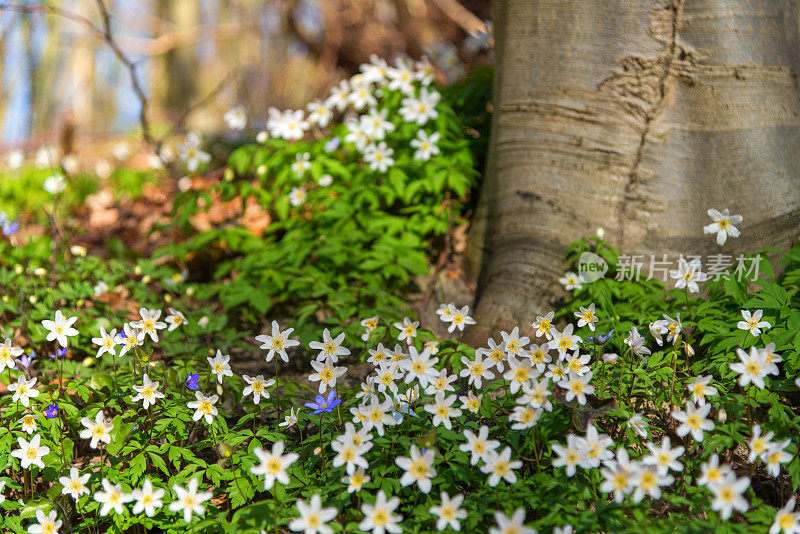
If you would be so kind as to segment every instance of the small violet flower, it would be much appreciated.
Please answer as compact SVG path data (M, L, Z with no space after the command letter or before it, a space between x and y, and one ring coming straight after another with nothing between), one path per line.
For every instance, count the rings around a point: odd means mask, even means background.
M305 403L305 406L314 410L311 414L318 414L324 412L330 413L336 407L342 403L341 399L337 398L337 394L335 390L330 390L326 398L321 395L316 395L315 402Z
M190 373L186 378L185 382L185 386L190 390L195 390L199 389L199 373Z
M45 417L49 419L53 419L58 417L59 413L59 407L57 403L48 405L44 413Z

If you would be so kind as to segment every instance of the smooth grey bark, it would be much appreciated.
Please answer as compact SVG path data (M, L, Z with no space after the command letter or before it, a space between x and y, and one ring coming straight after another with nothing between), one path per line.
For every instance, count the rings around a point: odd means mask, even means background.
M467 263L480 274L476 313L478 322L468 341L483 343L488 336L518 324L523 330L563 292L556 279L564 273L563 257L570 242L604 227L607 240L627 254L705 254L722 252L711 236L703 235L703 226L711 222L706 210L728 208L744 217L741 238L730 240L734 252L752 252L767 246L786 247L800 235L800 94L797 77L800 67L800 12L797 1L729 0L499 0L495 2L496 59L495 104L487 174L470 236Z

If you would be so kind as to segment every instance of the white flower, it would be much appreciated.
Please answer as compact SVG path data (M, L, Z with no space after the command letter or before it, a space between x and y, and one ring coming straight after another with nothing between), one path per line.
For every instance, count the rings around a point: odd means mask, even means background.
M284 425L287 429L295 425L298 421L297 416L294 411L294 406L290 410L290 414L285 416L284 421L279 424L282 428Z
M28 469L32 464L43 470L45 466L41 459L50 452L49 447L40 445L41 439L41 435L37 434L29 441L21 437L17 437L19 448L11 452L11 456L18 458L20 461L22 469Z
M480 469L485 474L489 475L488 484L493 487L497 485L501 479L505 480L508 484L514 484L518 480L514 471L522 466L522 461L511 461L511 447L506 447L502 452L498 453L494 450L487 452L483 459L485 463Z
M671 485L675 479L670 475L654 466L644 465L639 465L634 474L632 485L634 491L632 496L633 502L638 503L647 495L653 499L659 499L661 496L661 486Z
M292 188L288 196L289 201L291 205L296 207L302 205L306 201L307 195L306 189L301 186Z
M698 282L702 282L708 279L707 274L700 271L701 265L700 260L695 258L688 262L681 256L679 260L678 270L669 270L670 277L677 280L675 286L678 289L687 288L688 292L695 293L699 291Z
M18 149L13 151L8 154L6 160L6 164L10 170L17 169L21 167L24 163L25 159L25 153L21 150Z
M323 362L311 360L311 365L316 372L309 375L308 379L312 382L319 382L319 393L322 394L329 388L335 388L337 379L345 374L348 368L344 367L339 367L335 366L331 356L329 354Z
M54 509L47 514L46 515L42 509L37 509L35 514L37 523L30 525L27 529L28 534L58 534L63 522L57 519L57 513Z
M79 332L71 326L77 321L77 316L65 319L61 310L56 310L54 320L44 320L41 324L48 332L45 340L50 341L57 340L62 348L66 348L68 343L68 337L76 336Z
M369 405L365 404L358 408L359 413L367 419L363 421L364 428L368 430L375 429L379 436L384 436L384 425L397 425L397 421L391 416L390 411L392 407L392 402L390 398L380 403L377 397L373 396Z
M740 374L739 383L742 387L746 386L752 382L757 388L761 389L765 388L764 378L770 374L778 375L778 369L776 365L772 363L767 363L767 355L759 350L755 347L751 347L750 355L740 348L736 350L740 361L729 365L729 369Z
M323 508L320 495L314 494L307 505L301 498L296 501L296 506L299 513L300 517L291 521L289 525L289 529L296 532L302 531L305 534L333 534L333 529L326 524L332 521L338 513L336 507Z
M195 393L196 400L186 404L188 408L196 410L192 417L195 422L203 418L207 424L212 424L214 418L218 413L218 411L214 404L219 400L218 395L212 395L207 397L197 390Z
M628 427L634 430L634 432L642 437L647 437L647 425L644 421L641 415L637 413L630 418L627 422Z
M673 411L671 416L682 424L675 430L678 436L683 437L690 433L695 440L702 443L704 431L713 429L714 423L707 418L711 408L710 404L697 407L691 402L687 402L684 411Z
M271 489L276 481L284 485L289 484L289 477L286 469L292 465L300 456L295 453L291 453L283 454L285 446L283 441L278 441L273 444L271 451L264 450L260 447L254 447L253 452L259 460L259 464L251 467L250 472L257 476L265 475L264 487L265 491Z
M437 472L433 465L435 454L434 449L429 449L422 453L417 446L412 444L410 451L410 457L400 457L396 458L395 462L399 467L405 471L400 480L400 484L405 487L416 483L422 493L426 494L430 492L431 488L431 479L436 476Z
M377 100L373 94L371 86L363 77L356 75L350 81L352 89L347 98L348 102L351 103L354 109L359 111L364 109L364 108L376 106Z
M579 320L577 324L578 328L585 326L589 326L590 330L594 332L595 330L595 323L599 320L595 314L595 305L593 302L587 309L581 306L579 312L574 312L574 314Z
M500 511L496 511L494 515L497 526L489 529L489 534L537 534L537 530L524 526L525 516L525 512L522 508L518 508L510 518Z
M727 208L721 212L715 209L709 209L707 212L714 222L704 227L704 234L717 234L716 239L718 245L723 246L729 236L734 238L739 236L740 232L734 225L742 222L743 218L739 215L730 215Z
M149 336L153 342L159 342L158 330L167 328L167 324L158 320L161 314L161 310L149 310L145 308L141 308L140 311L141 321L131 322L130 325L138 330L139 342L143 342L145 335Z
M338 85L331 88L330 95L325 102L329 107L333 108L335 107L338 111L342 111L347 105L350 92L350 88L347 80L341 80Z
M578 275L570 271L566 271L563 277L559 278L559 282L564 286L565 290L569 291L574 290L578 290L582 289L583 279Z
M413 344L413 338L415 338L417 334L417 329L419 325L419 321L412 322L408 317L404 317L403 323L394 323L394 327L398 329L400 332L398 336L398 341L406 340L407 344L409 345Z
M706 402L706 396L712 396L718 393L717 387L709 386L710 381L713 379L712 375L705 375L703 376L699 376L692 382L687 385L688 390L692 395L692 400L698 405L704 405Z
M767 329L771 327L770 323L765 321L761 321L763 310L756 310L751 316L751 312L747 310L740 310L744 320L737 323L737 328L743 330L749 330L752 335L757 337L761 334L761 329Z
M628 337L624 341L631 349L633 353L638 355L641 357L651 354L651 351L644 345L645 341L644 337L640 335L636 327L631 327Z
M100 347L95 357L100 358L104 353L108 353L116 357L116 348L117 342L116 333L116 329L112 329L110 333L107 333L104 327L100 325L100 337L92 338L92 342Z
M146 479L141 489L134 489L131 494L132 499L135 503L132 509L132 514L137 515L144 512L147 517L153 517L157 509L163 506L162 498L165 496L165 489L156 488L154 489L150 479Z
M511 414L509 417L509 421L513 423L510 428L513 430L524 430L533 427L538 421L543 413L543 409L535 409L529 405L520 405L514 407Z
M86 485L90 477L90 474L81 475L79 470L72 466L68 476L59 477L59 482L62 486L62 495L70 495L76 502L84 494L89 494L90 492Z
M360 118L362 129L367 136L374 140L383 140L388 132L394 131L395 127L393 123L387 120L388 109L378 110L374 108L366 115Z
M14 346L9 338L6 338L5 342L0 345L0 372L5 368L14 369L16 364L14 359L23 354L23 350L21 348Z
M312 101L306 106L309 112L308 121L311 124L315 124L324 129L329 123L333 115L333 111L327 103L322 101Z
M475 395L472 391L468 391L468 394L465 396L460 396L459 399L462 403L461 407L475 414L479 411L483 395Z
M362 64L359 68L365 80L370 83L376 83L381 84L386 81L388 68L386 61L374 54L370 54L370 62Z
M533 370L528 362L524 360L517 360L514 356L509 356L508 359L509 369L503 376L504 379L509 381L509 389L511 394L515 394L523 387L528 384L533 372Z
M752 427L752 434L749 443L749 449L748 462L752 463L756 461L756 459L764 456L767 450L775 444L771 441L774 436L774 432L769 431L762 436L760 425L757 424Z
M576 349L571 356L566 357L566 366L568 370L574 372L578 375L581 376L590 371L589 363L591 358L589 354L580 355L579 349Z
M509 334L504 331L501 331L501 335L505 349L508 355L516 356L520 356L530 341L530 338L519 335L519 328L515 327Z
M311 168L310 157L310 153L305 152L303 153L299 153L295 155L295 161L290 165L291 169L298 177L302 177L305 173L305 172Z
M185 163L186 167L189 172L195 172L201 164L206 164L211 161L211 155L201 150L202 141L199 134L195 132L190 132L187 136L185 142L178 146L179 158Z
M136 396L132 397L132 402L142 401L144 410L146 410L158 400L166 396L158 390L160 385L158 381L154 382L150 379L148 374L144 372L143 379L143 383L141 386L133 385L132 388L137 392Z
M485 460L489 452L493 452L500 446L500 442L496 440L489 440L489 431L486 425L481 426L477 435L465 428L464 435L467 440L466 444L459 445L459 450L471 453L470 464L476 466L479 460Z
M223 355L219 349L217 349L215 358L206 357L211 368L211 372L215 375L219 383L221 384L224 376L234 376L229 363L230 359L230 355Z
M173 485L173 490L176 496L176 500L169 504L169 510L173 512L182 512L185 523L190 523L192 518L192 514L203 515L205 511L203 503L211 499L214 493L210 492L198 492L198 479L192 478L186 488L177 485Z
M480 348L476 349L476 354L480 354L482 356L488 356L488 359L491 360L499 372L503 372L504 368L504 361L506 358L506 347L504 341L497 345L492 337L487 340L488 348Z
M452 309L447 313L442 314L440 318L442 321L451 323L448 329L448 332L452 332L457 328L461 331L463 331L466 325L475 324L475 320L468 315L469 311L469 306L465 306L460 309Z
M552 322L555 312L551 311L544 316L537 316L537 319L530 325L536 329L536 336L538 337L545 336L547 340L552 339L551 331L552 327Z
M368 163L371 170L384 173L391 167L393 166L395 162L392 156L394 152L393 149L388 147L384 141L381 141L376 144L371 144L366 147L363 157L364 161Z
M414 379L418 380L421 387L426 388L430 381L436 378L436 370L434 366L438 363L439 358L431 356L430 349L426 348L420 353L413 345L409 345L409 358L399 362L398 366L405 371L405 383L410 384Z
M9 385L7 390L14 393L11 400L15 402L19 401L24 407L29 407L30 403L30 398L35 398L41 394L37 389L33 388L37 381L36 376L27 381L23 375L18 377L17 382Z
M323 361L330 357L333 363L337 363L340 356L345 356L350 354L350 350L341 346L346 337L344 332L332 339L329 329L325 328L323 332L323 342L313 341L309 343L309 348L321 351L316 357L316 361Z
M792 455L784 449L790 444L791 440L787 439L781 442L772 444L772 446L766 451L762 457L767 467L767 473L773 477L778 477L780 473L781 464L787 463L792 460Z
M561 333L557 329L552 329L552 338L549 344L549 349L557 349L561 358L565 357L567 351L569 351L577 349L581 339L578 335L573 335L574 326L572 324L568 324Z
M244 106L238 105L225 113L223 117L226 124L230 129L240 131L245 128L247 121L247 115Z
M90 439L90 447L94 449L98 447L98 443L102 442L109 445L111 441L111 432L113 429L113 424L106 421L102 409L96 413L94 421L86 417L81 419L81 424L86 428L80 432L79 436L83 439Z
M407 97L402 99L400 109L398 110L400 114L406 122L415 122L420 126L424 125L430 120L438 118L438 112L435 107L439 102L442 96L437 92L422 88L419 98Z
M28 434L31 434L35 432L37 428L36 417L34 414L26 414L18 421L21 423L23 431Z
M370 333L376 328L378 324L379 318L377 315L372 317L368 318L361 321L361 326L365 328L366 332L361 336L362 341L368 341Z
M94 495L94 500L102 504L99 512L101 516L107 516L112 509L117 514L123 514L125 510L124 504L131 501L133 499L132 495L124 493L121 486L117 484L113 484L109 479L103 478L102 483L103 491L97 491Z
M577 437L578 448L582 451L582 457L578 463L585 469L594 468L598 468L602 461L611 460L614 458L614 453L608 449L613 445L613 441L608 435L599 433L594 425L590 423L588 423L585 437Z
M709 486L710 490L714 493L714 500L711 505L711 509L719 512L722 519L727 520L731 515L734 510L744 513L749 507L747 500L742 496L751 483L748 477L737 478L734 474L729 474L722 479L719 483Z
M441 491L440 496L441 504L432 507L428 510L437 517L436 528L440 532L449 526L452 530L460 531L460 521L466 518L468 514L461 506L464 499L464 494L458 494L451 498L447 492Z
M701 476L697 481L698 484L708 486L714 485L720 483L724 478L733 473L730 467L726 464L719 465L719 456L716 454L712 454L709 460L701 465Z
M574 399L581 405L586 405L586 395L594 394L595 388L589 382L594 374L591 372L581 376L571 370L567 379L557 384L566 390L565 399L568 402Z
M544 343L541 345L531 344L529 348L528 354L532 364L540 375L545 369L547 364L551 362L552 358L549 354L549 343Z
M357 469L354 473L343 478L342 482L348 485L347 489L348 493L353 493L361 490L363 485L372 479L366 474L364 469Z
M66 182L64 177L60 174L56 174L49 176L44 180L43 187L45 191L51 194L56 195L64 191L66 187Z
M476 352L474 361L470 361L466 356L461 357L461 361L464 366L460 372L460 376L464 377L468 377L468 382L477 389L481 388L483 379L489 380L493 379L495 375L489 369L493 363L491 360L483 358Z
M435 132L429 135L423 130L421 128L417 133L417 138L410 140L410 146L416 150L413 156L415 160L426 161L430 160L431 157L439 154L440 150L436 143L440 140L441 136L440 132Z
M331 447L337 454L331 464L335 467L346 466L346 472L351 475L356 471L356 467L367 469L369 465L363 455L372 448L371 436L365 428L356 433L355 428L350 421L345 424L345 434L338 436L331 443Z
M784 507L777 511L774 521L770 529L768 534L778 534L782 532L785 534L796 534L800 533L800 519L794 510L796 503L795 497L791 497Z
M394 512L399 504L399 497L394 497L388 500L382 490L378 490L374 504L362 503L361 510L365 517L358 525L359 530L370 531L374 534L384 534L388 532L392 534L399 534L403 530L401 525L399 524L402 520L402 515L396 514Z
M406 58L398 58L395 62L395 66L387 68L386 73L389 82L387 87L391 90L398 90L406 94L412 94L414 90L413 82L415 78L411 62Z
M522 386L522 390L523 394L517 400L517 404L527 404L536 409L542 409L548 411L552 411L553 407L549 397L551 393L549 389L549 379L545 377L540 380L533 380Z
M614 493L615 502L621 503L625 495L631 491L633 482L634 469L630 462L628 453L624 448L620 447L617 451L616 460L608 460L604 462L604 466L600 471L604 481L600 488L603 493Z
M288 357L286 349L299 345L301 342L289 338L294 329L290 327L282 332L277 321L272 321L271 325L272 329L271 335L260 335L255 337L255 340L262 343L260 349L269 349L265 361L270 362L276 353L279 355L284 362L288 362Z
M441 424L449 430L452 428L451 417L460 417L463 412L459 409L451 407L457 399L456 395L445 397L444 392L439 391L435 396L435 400L434 404L429 404L425 406L425 410L433 415L432 426L437 427Z
M567 440L566 447L556 443L552 444L551 448L558 456L552 460L553 467L565 467L567 476L572 477L576 471L576 467L583 462L584 450L579 439L574 434L567 434Z
M329 174L324 174L319 177L319 178L317 182L320 187L326 188L332 185L333 181L334 181L333 177Z
M274 379L265 380L262 374L255 377L250 377L247 375L243 375L243 379L248 385L243 391L243 397L252 394L254 404L259 404L262 396L265 399L269 399L270 395L266 388L273 386L276 383Z
M166 318L167 323L169 324L168 331L171 332L178 328L178 327L188 323L187 319L183 313L175 309L170 307L169 310L170 314Z
M120 350L119 357L124 356L129 351L140 345L139 332L128 323L124 323L122 332L117 334L118 344L123 346Z
M683 471L683 466L678 460L685 450L682 445L671 449L671 439L667 436L663 436L660 447L649 441L646 445L651 454L643 458L644 465L652 465L659 469L662 473L666 473L670 470L679 471Z

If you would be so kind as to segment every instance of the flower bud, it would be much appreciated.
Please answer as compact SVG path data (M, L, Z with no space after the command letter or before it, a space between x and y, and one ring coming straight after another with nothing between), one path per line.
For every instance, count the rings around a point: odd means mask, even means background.
M46 275L47 272L45 268L39 267L34 270L34 274L41 277Z
M29 296L29 299L28 299L31 304L35 304L37 301L37 297L34 295Z
M315 456L316 456L320 455L322 451L321 447L316 447L313 452Z
M725 423L727 420L727 413L725 409L721 407L718 411L717 416L717 420L721 423Z
M619 358L617 354L613 353L607 353L602 356L603 362L609 365L614 365L617 363L618 359Z
M603 228L602 227L598 227L596 231L596 235L598 239L604 239L605 232Z
M693 356L695 353L694 348L693 350L692 346L685 342L684 347L684 351L687 357Z
M87 253L87 249L85 247L77 245L73 245L70 249L70 253L74 256L85 257Z
M234 449L232 446L224 442L220 442L217 449L219 455L224 458L228 458L232 456Z
M201 327L206 328L209 324L209 318L206 316L202 316L198 321L198 325Z
M150 275L145 275L142 279L142 283L147 284L151 281L151 279Z

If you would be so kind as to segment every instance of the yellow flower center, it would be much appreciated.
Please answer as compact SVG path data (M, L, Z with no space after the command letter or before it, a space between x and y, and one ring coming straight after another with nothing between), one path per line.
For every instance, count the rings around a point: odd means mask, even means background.
M276 459L272 459L267 462L267 468L270 474L276 474L280 472L282 467L281 462Z
M701 418L695 415L691 415L687 417L686 425L687 424L690 428L695 429L696 429L700 428L701 422Z
M323 369L320 373L320 380L324 382L325 382L329 381L333 379L333 373L331 369Z
M471 369L473 375L478 376L482 376L484 373L484 366L481 364L474 364Z
M373 521L376 526L382 526L388 524L388 513L384 510L379 510L374 513Z
M410 471L416 478L422 478L426 476L428 471L427 465L422 460L418 460L413 462L411 466Z
M37 448L29 447L26 452L26 454L27 458L32 459L37 458L38 454Z
M203 414L210 414L212 410L212 407L210 403L206 401L202 401L199 406L198 410Z
M449 413L449 407L447 406L439 406L436 413L440 417L444 418L448 417Z

